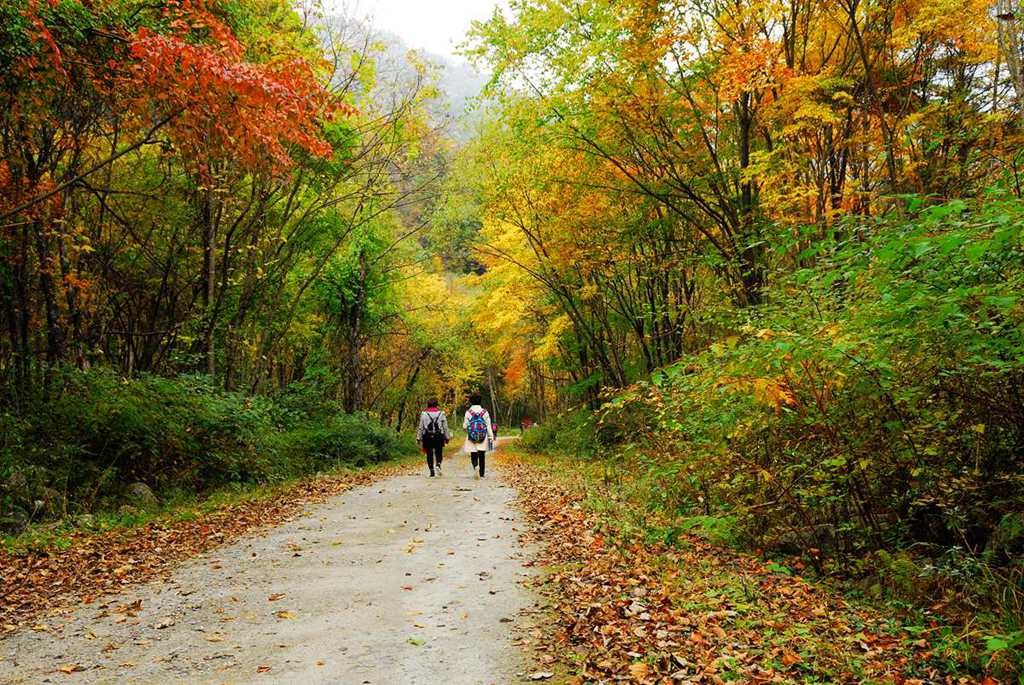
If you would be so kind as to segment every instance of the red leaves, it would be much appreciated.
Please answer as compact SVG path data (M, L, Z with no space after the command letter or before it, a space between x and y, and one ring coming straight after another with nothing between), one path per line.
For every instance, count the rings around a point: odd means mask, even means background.
M63 64L63 55L51 32L40 16L38 10L38 0L30 0L24 13L25 17L33 26L37 40L45 46L50 55L50 65L54 71L62 77L66 78L67 74ZM57 4L56 0L48 0L52 10Z
M314 155L329 156L331 147L320 135L320 124L340 112L352 112L319 84L310 64L297 59L276 65L253 64L240 60L238 45L226 30L212 32L221 42L210 44L195 44L178 35L162 35L141 28L131 39L130 53L134 60L133 77L141 92L135 104L142 114L157 106L164 113L178 112L172 131L185 159L191 160L201 172L204 160L232 157L242 160L249 168L265 165L280 169L292 166L287 146L296 146Z
M308 57L297 48L285 59L278 54L262 54L253 61L245 60L247 46L241 45L230 29L202 0L173 0L143 9L139 21L152 24L152 12L158 10L165 16L159 33L144 27L131 34L124 29L125 23L94 13L95 33L85 32L85 37L66 31L58 13L47 12L37 0L30 0L25 11L28 36L39 48L8 66L13 83L17 83L5 110L6 125L20 132L14 136L25 149L11 154L0 174L0 212L20 206L25 198L45 196L46 169L30 170L14 160L29 159L38 154L33 143L62 130L74 133L58 136L58 145L84 149L103 148L88 139L104 128L80 130L78 123L67 121L69 109L116 113L125 141L144 131L143 145L165 123L176 150L192 172L208 178L211 162L232 161L241 173L259 170L277 173L293 168L296 154L327 156L333 152L321 129L325 122L354 111L329 91L312 50Z

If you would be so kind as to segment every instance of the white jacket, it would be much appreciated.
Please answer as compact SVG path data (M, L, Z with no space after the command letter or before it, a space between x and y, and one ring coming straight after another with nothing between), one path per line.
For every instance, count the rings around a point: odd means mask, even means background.
M468 429L469 422L472 414L483 412L483 417L487 427L487 442L480 444L473 443L469 440L468 433L463 446L463 452L467 454L474 452L488 451L488 444L493 451L494 437L491 420L488 412L480 405L472 405L466 412L464 417L463 428Z

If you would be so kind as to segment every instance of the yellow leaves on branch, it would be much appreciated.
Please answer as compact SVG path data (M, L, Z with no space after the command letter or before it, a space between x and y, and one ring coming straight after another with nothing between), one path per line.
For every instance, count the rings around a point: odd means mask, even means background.
M563 314L556 317L551 320L543 337L533 350L530 357L535 361L542 362L558 358L560 354L558 342L566 333L572 330L572 323L569 317Z
M730 388L733 392L748 393L759 403L778 411L785 407L796 407L799 403L796 396L792 390L787 379L783 378L763 377L740 377L738 378L723 378L716 385L720 388Z
M784 406L793 406L797 404L796 397L789 388L788 383L784 380L768 378L756 378L751 384L754 396L761 402L779 410Z
M992 3L987 0L904 0L896 6L890 44L893 50L905 50L927 44L933 51L954 49L972 61L979 62L995 59L996 55L995 22L989 21L988 17Z

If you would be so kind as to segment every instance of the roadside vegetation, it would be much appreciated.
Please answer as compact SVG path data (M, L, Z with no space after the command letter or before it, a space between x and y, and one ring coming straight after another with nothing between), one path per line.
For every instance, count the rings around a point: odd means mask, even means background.
M961 202L924 208L908 217L873 223L870 232L851 225L848 241L815 244L822 258L814 267L794 270L768 289L768 303L730 327L733 333L607 398L594 410L583 409L553 419L527 433L523 443L532 450L564 454L598 468L639 521L659 521L656 536L668 543L694 532L715 542L754 551L811 577L837 580L853 596L884 602L924 625L930 613L943 617L943 646L983 671L986 663L1019 673L1024 633L1024 526L1016 395L1024 349L1017 295L1022 277L1020 204L991 198L973 207Z
M224 489L279 483L341 466L362 467L416 452L413 441L364 414L345 414L339 404L321 399L318 390L298 386L273 396L251 396L212 388L204 376L168 378L144 375L127 379L105 370L67 371L49 389L53 396L32 401L27 411L0 416L0 461L5 468L3 502L11 532L19 533L31 522L69 521L93 528L98 516L132 521L174 502L188 501Z
M1019 677L1024 640L1024 312L1024 244L1019 160L1024 89L1013 67L1021 49L1021 12L1017 3L887 2L534 2L475 27L471 52L494 72L498 114L462 156L463 197L480 205L481 291L474 320L487 334L492 356L507 359L503 387L541 423L523 441L534 451L566 455L566 471L585 465L669 548L692 532L830 582L926 627L931 615L950 632L927 638L952 646L954 669L1011 681Z
M386 55L359 17L326 14L318 8L261 2L65 2L8 1L0 7L0 359L0 531L10 536L115 520L130 521L176 503L403 456L415 448L399 432L430 393L453 395L479 370L459 357L456 305L424 237L449 143L438 119L433 68L413 56L399 63Z

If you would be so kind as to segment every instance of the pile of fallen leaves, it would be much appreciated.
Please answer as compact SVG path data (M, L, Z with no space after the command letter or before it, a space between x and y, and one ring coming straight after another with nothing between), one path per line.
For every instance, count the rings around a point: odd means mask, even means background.
M262 528L277 525L301 513L304 507L355 487L389 477L409 467L401 463L356 472L313 477L274 493L270 497L228 504L189 520L159 520L134 528L120 528L97 534L79 530L71 533L69 547L20 555L0 550L0 626L5 634L14 632L40 615L58 612L80 602L91 603L103 595L115 592L129 585L169 575L175 564Z
M550 568L543 588L552 598L557 643L540 656L544 664L560 660L574 675L571 683L635 682L652 684L745 682L758 683L810 682L975 683L974 678L942 674L927 639L908 635L868 609L851 605L834 591L770 569L758 559L714 546L693 535L670 546L633 539L602 524L593 508L585 505L585 485L569 475L554 475L523 458L505 456L505 475L519 491L519 502L534 525L531 534L544 550L537 562ZM985 677L985 685L998 683Z

